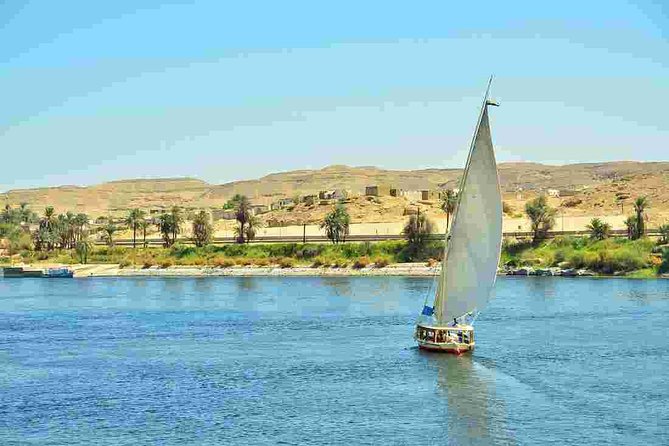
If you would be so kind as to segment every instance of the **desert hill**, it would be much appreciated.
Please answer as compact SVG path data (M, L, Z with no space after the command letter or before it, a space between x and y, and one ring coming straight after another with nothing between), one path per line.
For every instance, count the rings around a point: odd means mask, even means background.
M193 178L142 179L114 181L86 187L70 186L15 190L0 194L0 203L14 205L24 202L38 212L47 205L55 206L57 212L70 211L87 213L94 217L104 215L121 215L133 207L158 210L176 205L192 208L219 208L236 193L248 195L254 203L268 204L283 197L316 194L321 190L344 189L354 194L363 194L365 186L377 184L408 190L456 188L462 169L386 170L374 167L353 167L336 165L317 170L299 170L270 174L258 179L215 185ZM527 199L551 189L560 190L562 197L551 201L554 205L561 206L567 215L594 215L619 212L621 198L631 208L631 199L640 195L647 195L654 210L661 213L669 210L669 162L621 162L576 164L556 166L533 163L503 163L499 166L501 186L509 203L519 211ZM404 202L383 197L377 201L355 200L355 219L359 221L381 221L402 216ZM297 220L317 220L316 210L303 209Z

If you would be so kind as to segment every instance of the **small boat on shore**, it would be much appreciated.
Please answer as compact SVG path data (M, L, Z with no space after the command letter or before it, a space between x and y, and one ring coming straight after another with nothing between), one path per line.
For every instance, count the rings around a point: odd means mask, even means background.
M25 269L22 267L3 267L2 270L4 278L39 278L43 277L43 270L37 270Z
M62 267L48 268L43 270L41 269L26 269L22 267L2 267L2 276L5 278L73 278L74 274L74 271L66 267Z
M473 350L475 343L473 324L479 311L488 302L494 284L501 250L502 232L502 200L488 116L488 106L497 104L489 100L491 77L485 95L460 186L452 225L446 236L442 268L432 306L428 305L428 295L417 322L414 337L421 349L458 354Z
M44 271L44 277L49 278L73 278L74 271L69 268L65 267L58 267L56 268L49 268Z

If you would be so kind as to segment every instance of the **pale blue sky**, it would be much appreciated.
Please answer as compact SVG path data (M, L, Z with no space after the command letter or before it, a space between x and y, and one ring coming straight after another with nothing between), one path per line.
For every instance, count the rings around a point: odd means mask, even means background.
M392 169L462 166L488 74L495 73L493 93L503 105L492 112L493 136L500 161L530 161L556 163L620 160L669 160L669 7L653 1L472 2L314 1L250 2L199 1L133 2L6 1L0 4L0 190L60 184L86 185L121 178L191 176L215 183L252 178L276 171L321 167L332 164L371 165Z

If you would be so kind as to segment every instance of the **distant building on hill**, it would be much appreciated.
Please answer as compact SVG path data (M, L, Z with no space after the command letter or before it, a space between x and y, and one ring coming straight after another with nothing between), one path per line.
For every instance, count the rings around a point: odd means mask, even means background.
M372 185L370 186L366 186L365 191L365 196L390 196L392 188L386 185Z
M547 195L550 197L556 198L560 198L560 191L556 189L548 189L547 191Z
M257 215L265 213L270 211L270 206L263 204L254 204L250 206L250 210L253 215Z
M398 196L403 197L409 201L413 202L416 201L422 200L422 191L418 190L401 190Z
M427 201L434 200L438 199L440 195L438 191L426 190L407 190L397 189L394 196L392 192L391 193L392 196L403 197L410 201Z
M292 206L296 204L294 199L292 198L282 198L277 201L271 204L270 207L271 210L278 210L283 209L287 207Z
M344 199L348 197L348 191L341 189L336 189L332 190L325 190L319 192L318 197L321 200L337 200Z
M307 206L311 206L315 204L318 200L318 195L314 194L309 194L311 195L306 195L302 198L302 202L306 204Z
M438 192L429 190L421 190L421 200L424 201L428 201L438 199L439 195L438 196Z
M227 209L211 209L211 213L213 221L214 220L232 220L236 219L236 212L235 210Z

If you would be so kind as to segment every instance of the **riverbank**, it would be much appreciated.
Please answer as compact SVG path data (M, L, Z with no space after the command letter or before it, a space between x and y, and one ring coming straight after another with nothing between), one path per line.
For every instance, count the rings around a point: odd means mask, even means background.
M157 266L143 267L124 267L118 264L108 264L103 264L70 265L52 264L31 264L17 265L29 270L40 270L55 267L66 266L72 269L76 278L95 277L197 277L220 276L242 277L249 276L311 276L315 277L344 276L435 276L439 274L440 268L427 266L423 263L409 263L389 265L382 268L374 267L357 268L345 267L282 267L278 265L270 266L236 266L226 267L204 266L175 266L161 267Z
M428 276L438 274L443 253L443 243L429 242L419 249L413 249L403 241L387 241L374 243L314 244L264 244L196 247L179 245L168 248L95 247L88 252L87 265L81 265L79 256L72 250L43 252L26 251L11 257L0 258L0 265L28 265L40 268L57 265L73 265L79 276L103 275L120 276L136 275L149 276L218 275L224 276L253 275L367 276L410 275ZM595 276L657 277L669 272L669 247L646 238L632 241L622 238L614 238L598 241L583 237L561 237L535 244L526 240L504 239L500 264L500 274L552 276Z
M75 277L126 277L131 276L184 277L225 276L374 276L434 276L439 274L440 268L428 266L424 263L404 263L388 265L382 268L374 267L355 268L349 267L336 268L330 267L298 267L264 266L241 266L223 267L201 266L172 266L164 268L154 266L146 268L128 267L122 267L118 265L100 264L74 265L70 266L75 272Z
M266 266L244 266L218 267L210 266L126 267L116 264L84 264L66 265L74 271L74 278L101 277L214 277L219 276L226 277L337 277L382 276L434 277L440 274L441 268L439 264L432 266L423 262L389 264L383 267L369 266L361 268L347 267L282 267L278 265ZM568 269L550 268L546 269L526 267L520 268L506 268L498 270L498 276L548 276L571 277L616 277L639 278L669 278L669 274L657 274L649 269L614 275L602 275L586 269ZM19 265L29 269L41 269L60 266L65 266L58 264L32 264L30 265Z

